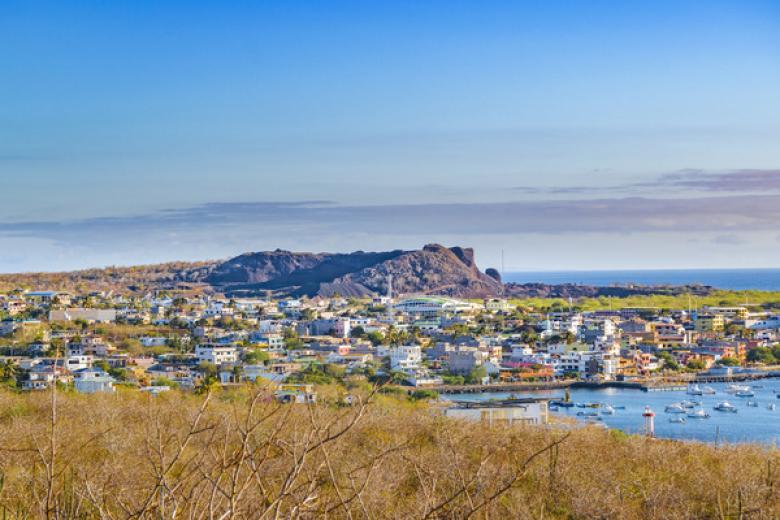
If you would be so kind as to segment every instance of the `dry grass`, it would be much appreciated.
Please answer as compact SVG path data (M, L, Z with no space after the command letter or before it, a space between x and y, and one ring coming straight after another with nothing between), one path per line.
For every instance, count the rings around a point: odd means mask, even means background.
M592 429L565 431L515 427L487 428L480 424L454 421L436 415L425 407L362 391L362 403L353 407L276 405L263 389L257 387L206 396L173 393L155 398L128 391L112 396L56 395L56 416L52 415L52 393L28 394L0 393L0 510L6 518L322 518L658 518L780 518L779 451L752 445L716 447L701 444L649 440Z

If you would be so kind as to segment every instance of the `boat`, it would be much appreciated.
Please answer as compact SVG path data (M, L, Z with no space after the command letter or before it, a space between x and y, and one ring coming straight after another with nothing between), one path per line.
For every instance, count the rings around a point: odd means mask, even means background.
M737 407L725 401L717 404L713 409L719 411L724 412L728 412L735 413L738 411Z
M703 395L703 390L696 384L691 384L693 385L689 385L687 389L687 393L690 395Z
M735 392L735 396L740 397L754 397L755 393L750 389L746 389L748 390L739 390Z
M669 418L669 422L672 423L685 423L686 421L685 417L683 416L674 416Z
M697 407L701 405L701 401L693 400L684 400L679 403L683 408L693 408Z
M776 407L777 406L773 403L769 403L767 406L767 409L771 411L774 411Z
M626 406L622 405L613 405L612 407L616 410L625 410L626 408Z
M702 393L705 395L712 395L716 394L716 390L713 388L709 386L704 386L702 389Z
M748 407L759 407L758 402L754 401L748 401L747 404Z
M689 418L702 419L706 419L710 417L708 413L703 409L702 410L701 408L694 411L688 413L687 415Z
M665 413L676 414L682 414L686 413L686 409L683 407L681 403L674 403L665 407Z
M590 417L594 418L598 417L598 412L592 411L581 411L577 413L577 416L584 417Z
M549 405L554 406L560 408L570 408L575 406L576 405L572 402L562 401L551 401Z
M734 393L734 394L741 391L749 391L751 390L749 386L745 385L729 384L726 389L727 394L728 393Z
M615 409L611 406L608 404L604 404L601 408L601 414L606 415L612 415L615 413Z

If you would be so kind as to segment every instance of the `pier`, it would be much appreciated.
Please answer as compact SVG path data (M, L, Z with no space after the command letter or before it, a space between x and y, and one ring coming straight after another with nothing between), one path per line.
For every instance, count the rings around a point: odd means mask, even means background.
M623 381L610 381L598 382L571 380L539 382L525 382L460 385L442 385L419 387L445 394L459 394L497 392L516 392L552 390L570 388L586 388L590 389L611 388L623 388L636 389L648 392L677 391L686 391L688 384L730 383L756 381L763 379L780 377L780 372L756 372L714 376L700 375L694 375L689 377L663 378ZM416 390L407 387L403 387L406 391Z

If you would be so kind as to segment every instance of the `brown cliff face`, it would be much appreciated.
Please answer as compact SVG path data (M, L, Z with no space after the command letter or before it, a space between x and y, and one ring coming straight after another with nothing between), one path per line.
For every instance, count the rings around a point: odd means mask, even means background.
M296 296L331 296L337 293L346 296L364 296L386 293L388 276L392 274L394 295L420 293L476 298L500 295L504 289L498 280L479 271L474 260L473 249L459 247L449 248L434 244L425 246L422 250L369 253L360 251L348 254L310 253L296 253L285 251L250 253L234 258L215 267L204 280L223 292L234 294L248 294L269 291Z

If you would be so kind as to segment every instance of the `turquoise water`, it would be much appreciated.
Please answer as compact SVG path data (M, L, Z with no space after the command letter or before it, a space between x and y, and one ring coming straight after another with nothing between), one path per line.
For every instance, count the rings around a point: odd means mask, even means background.
M661 285L677 285L696 284L709 285L717 288L735 290L780 290L780 269L680 269L678 270L621 270L599 271L560 271L538 272L507 272L503 277L506 282L559 284L570 283L597 286L608 286L616 284Z
M780 446L780 400L776 396L776 392L780 392L780 379L766 379L754 384L762 388L754 388L755 398L741 398L725 392L726 384L713 384L709 385L717 391L716 395L688 396L685 391L647 392L635 389L609 388L595 390L589 389L571 389L571 401L576 402L592 402L607 403L613 406L625 406L625 409L616 409L614 415L602 415L599 423L630 433L642 433L644 426L643 411L647 405L655 412L655 429L657 437L710 442L757 442ZM710 414L710 419L695 419L686 417L685 424L670 423L668 419L674 415L663 412L666 406L684 400L700 400L704 409ZM450 394L442 398L451 400L476 401L508 398L510 393ZM563 390L515 392L517 397L531 397L562 398ZM577 412L592 410L589 408L559 408L559 412L552 413L584 421L593 420L576 416ZM724 400L738 407L738 413L719 412L712 409L717 403ZM748 400L758 402L758 407L747 407ZM769 402L777 406L774 411L767 409Z

